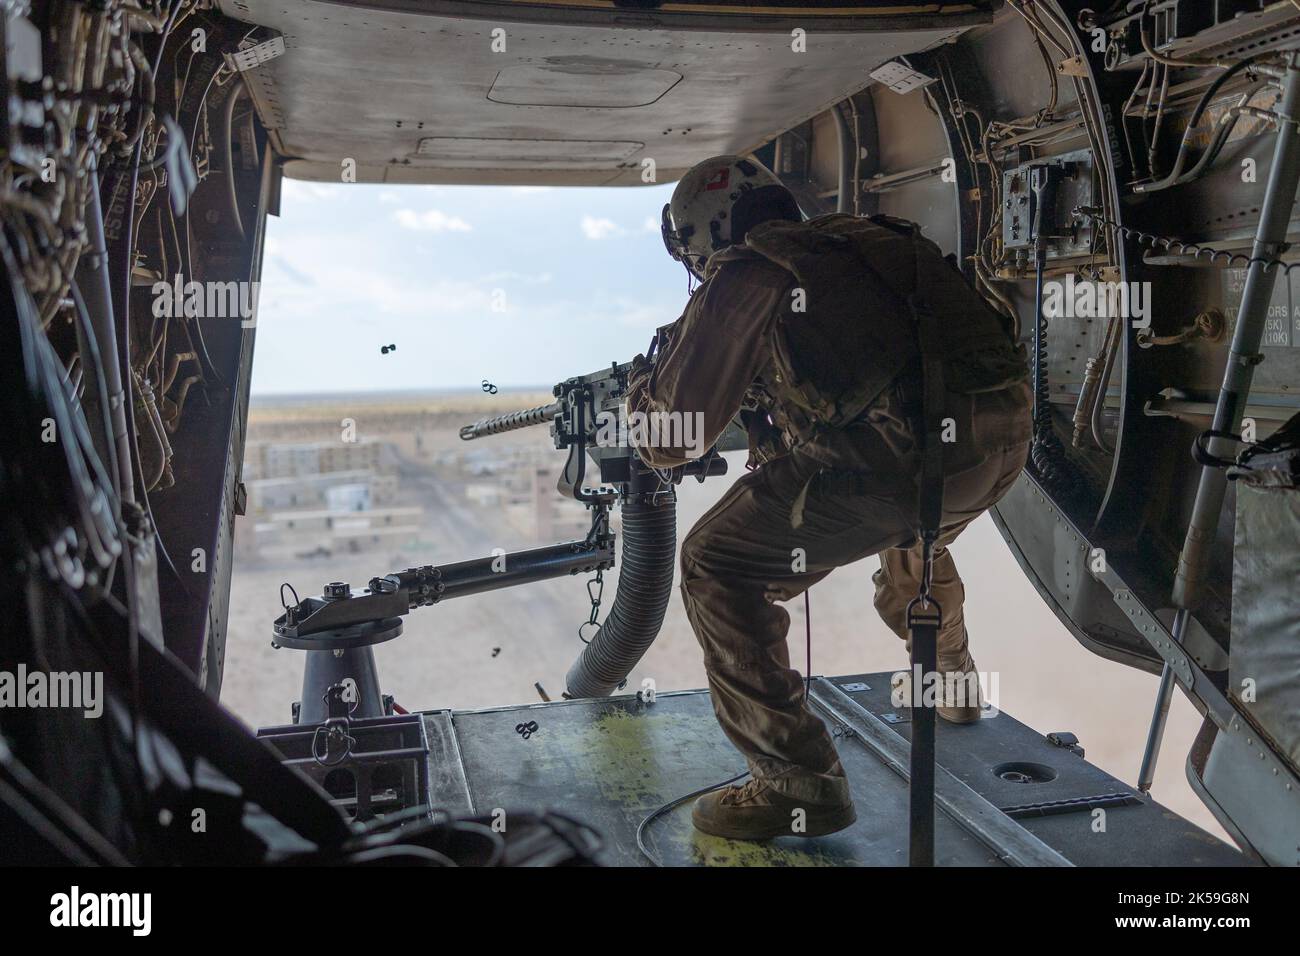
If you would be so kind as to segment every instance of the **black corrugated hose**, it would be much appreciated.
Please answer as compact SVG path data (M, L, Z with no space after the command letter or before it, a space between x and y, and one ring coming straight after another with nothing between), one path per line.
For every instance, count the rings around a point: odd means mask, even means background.
M628 498L622 506L621 561L616 593L611 609L602 625L567 673L567 697L578 698L607 696L620 687L658 635L671 596L676 550L675 493Z

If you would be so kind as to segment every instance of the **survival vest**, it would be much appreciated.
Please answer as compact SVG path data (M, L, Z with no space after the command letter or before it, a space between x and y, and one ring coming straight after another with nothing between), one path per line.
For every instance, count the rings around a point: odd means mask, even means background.
M915 291L938 319L946 390L965 394L1001 390L1028 376L1024 348L1013 344L1006 320L991 308L935 243L922 236L916 224L886 216L865 218L833 213L804 222L770 221L748 231L745 246L793 274L796 282L785 309L775 325L773 342L775 381L768 383L793 441L806 442L819 428L838 428L855 420L905 371L916 366L921 353L910 298Z

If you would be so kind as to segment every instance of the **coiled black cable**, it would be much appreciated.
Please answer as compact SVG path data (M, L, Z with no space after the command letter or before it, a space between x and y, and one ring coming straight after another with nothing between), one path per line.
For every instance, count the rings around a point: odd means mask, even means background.
M1300 268L1300 261L1287 263L1280 259L1232 252L1192 242L1188 242L1172 237L1149 233L1130 227L1120 225L1091 207L1078 207L1073 210L1075 218L1084 218L1111 231L1112 235L1118 235L1154 249L1159 247L1175 255L1189 255L1196 260L1206 257L1209 262L1245 268L1257 263L1264 265L1266 271L1280 268L1284 274L1289 275L1293 269Z

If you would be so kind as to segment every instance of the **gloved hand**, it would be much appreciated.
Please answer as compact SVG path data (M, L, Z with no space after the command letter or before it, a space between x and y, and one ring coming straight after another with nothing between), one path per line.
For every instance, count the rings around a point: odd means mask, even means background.
M631 361L631 367L628 373L627 382L627 391L629 395L636 394L643 394L648 385L653 369L653 363L648 360L644 354L638 354Z
M749 455L746 467L750 470L789 454L782 431L771 422L767 413L760 409L742 409L738 414L741 424L745 427L749 440Z
M631 361L631 366L628 376L629 389L634 385L640 386L646 383L654 367L655 360L669 345L671 338L671 330L676 323L671 323L657 329L653 337L647 352L643 354L637 354Z
M660 326L656 331L652 339L648 352L648 361L653 362L671 346L673 332L679 321Z

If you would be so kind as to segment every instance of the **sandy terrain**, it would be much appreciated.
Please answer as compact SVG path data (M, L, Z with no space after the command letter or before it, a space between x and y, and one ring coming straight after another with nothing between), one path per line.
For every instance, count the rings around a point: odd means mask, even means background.
M1156 687L1156 678L1101 659L1079 646L1041 601L1019 569L989 518L975 522L953 548L967 591L966 616L979 669L998 672L999 706L1039 731L1071 731L1078 736L1090 760L1127 782L1135 780ZM467 708L535 701L534 680L558 698L566 670L581 648L576 629L589 612L584 580L567 578L458 600L410 614L403 637L375 649L383 685L406 709ZM290 702L298 699L303 661L297 652L270 647L270 623L280 613L279 584L289 579L304 596L331 580L347 580L360 588L370 577L413 564L439 563L486 555L494 548L532 547L537 544L484 509L469 507L456 490L415 469L406 470L402 485L426 510L428 526L417 553L392 554L385 551L281 563L255 561L237 564L232 586L231 621L223 702L251 726L288 722ZM872 604L874 558L836 572L812 590L813 673L835 675L905 667L904 645L877 619ZM659 639L629 679L633 689L649 675L661 690L704 686L700 652L676 596ZM1154 792L1155 798L1217 833L1222 833L1184 779L1183 762L1200 720L1181 694L1176 694ZM701 484L689 481L680 488L679 539L744 467L734 455L731 476ZM295 434L335 417L304 412L293 422L263 409L253 413L252 429ZM453 448L457 440L447 424L476 417L473 401L447 417L437 444ZM790 604L796 642L791 656L802 670L802 601ZM544 428L515 433L549 446ZM606 578L607 607L617 578L613 572Z

